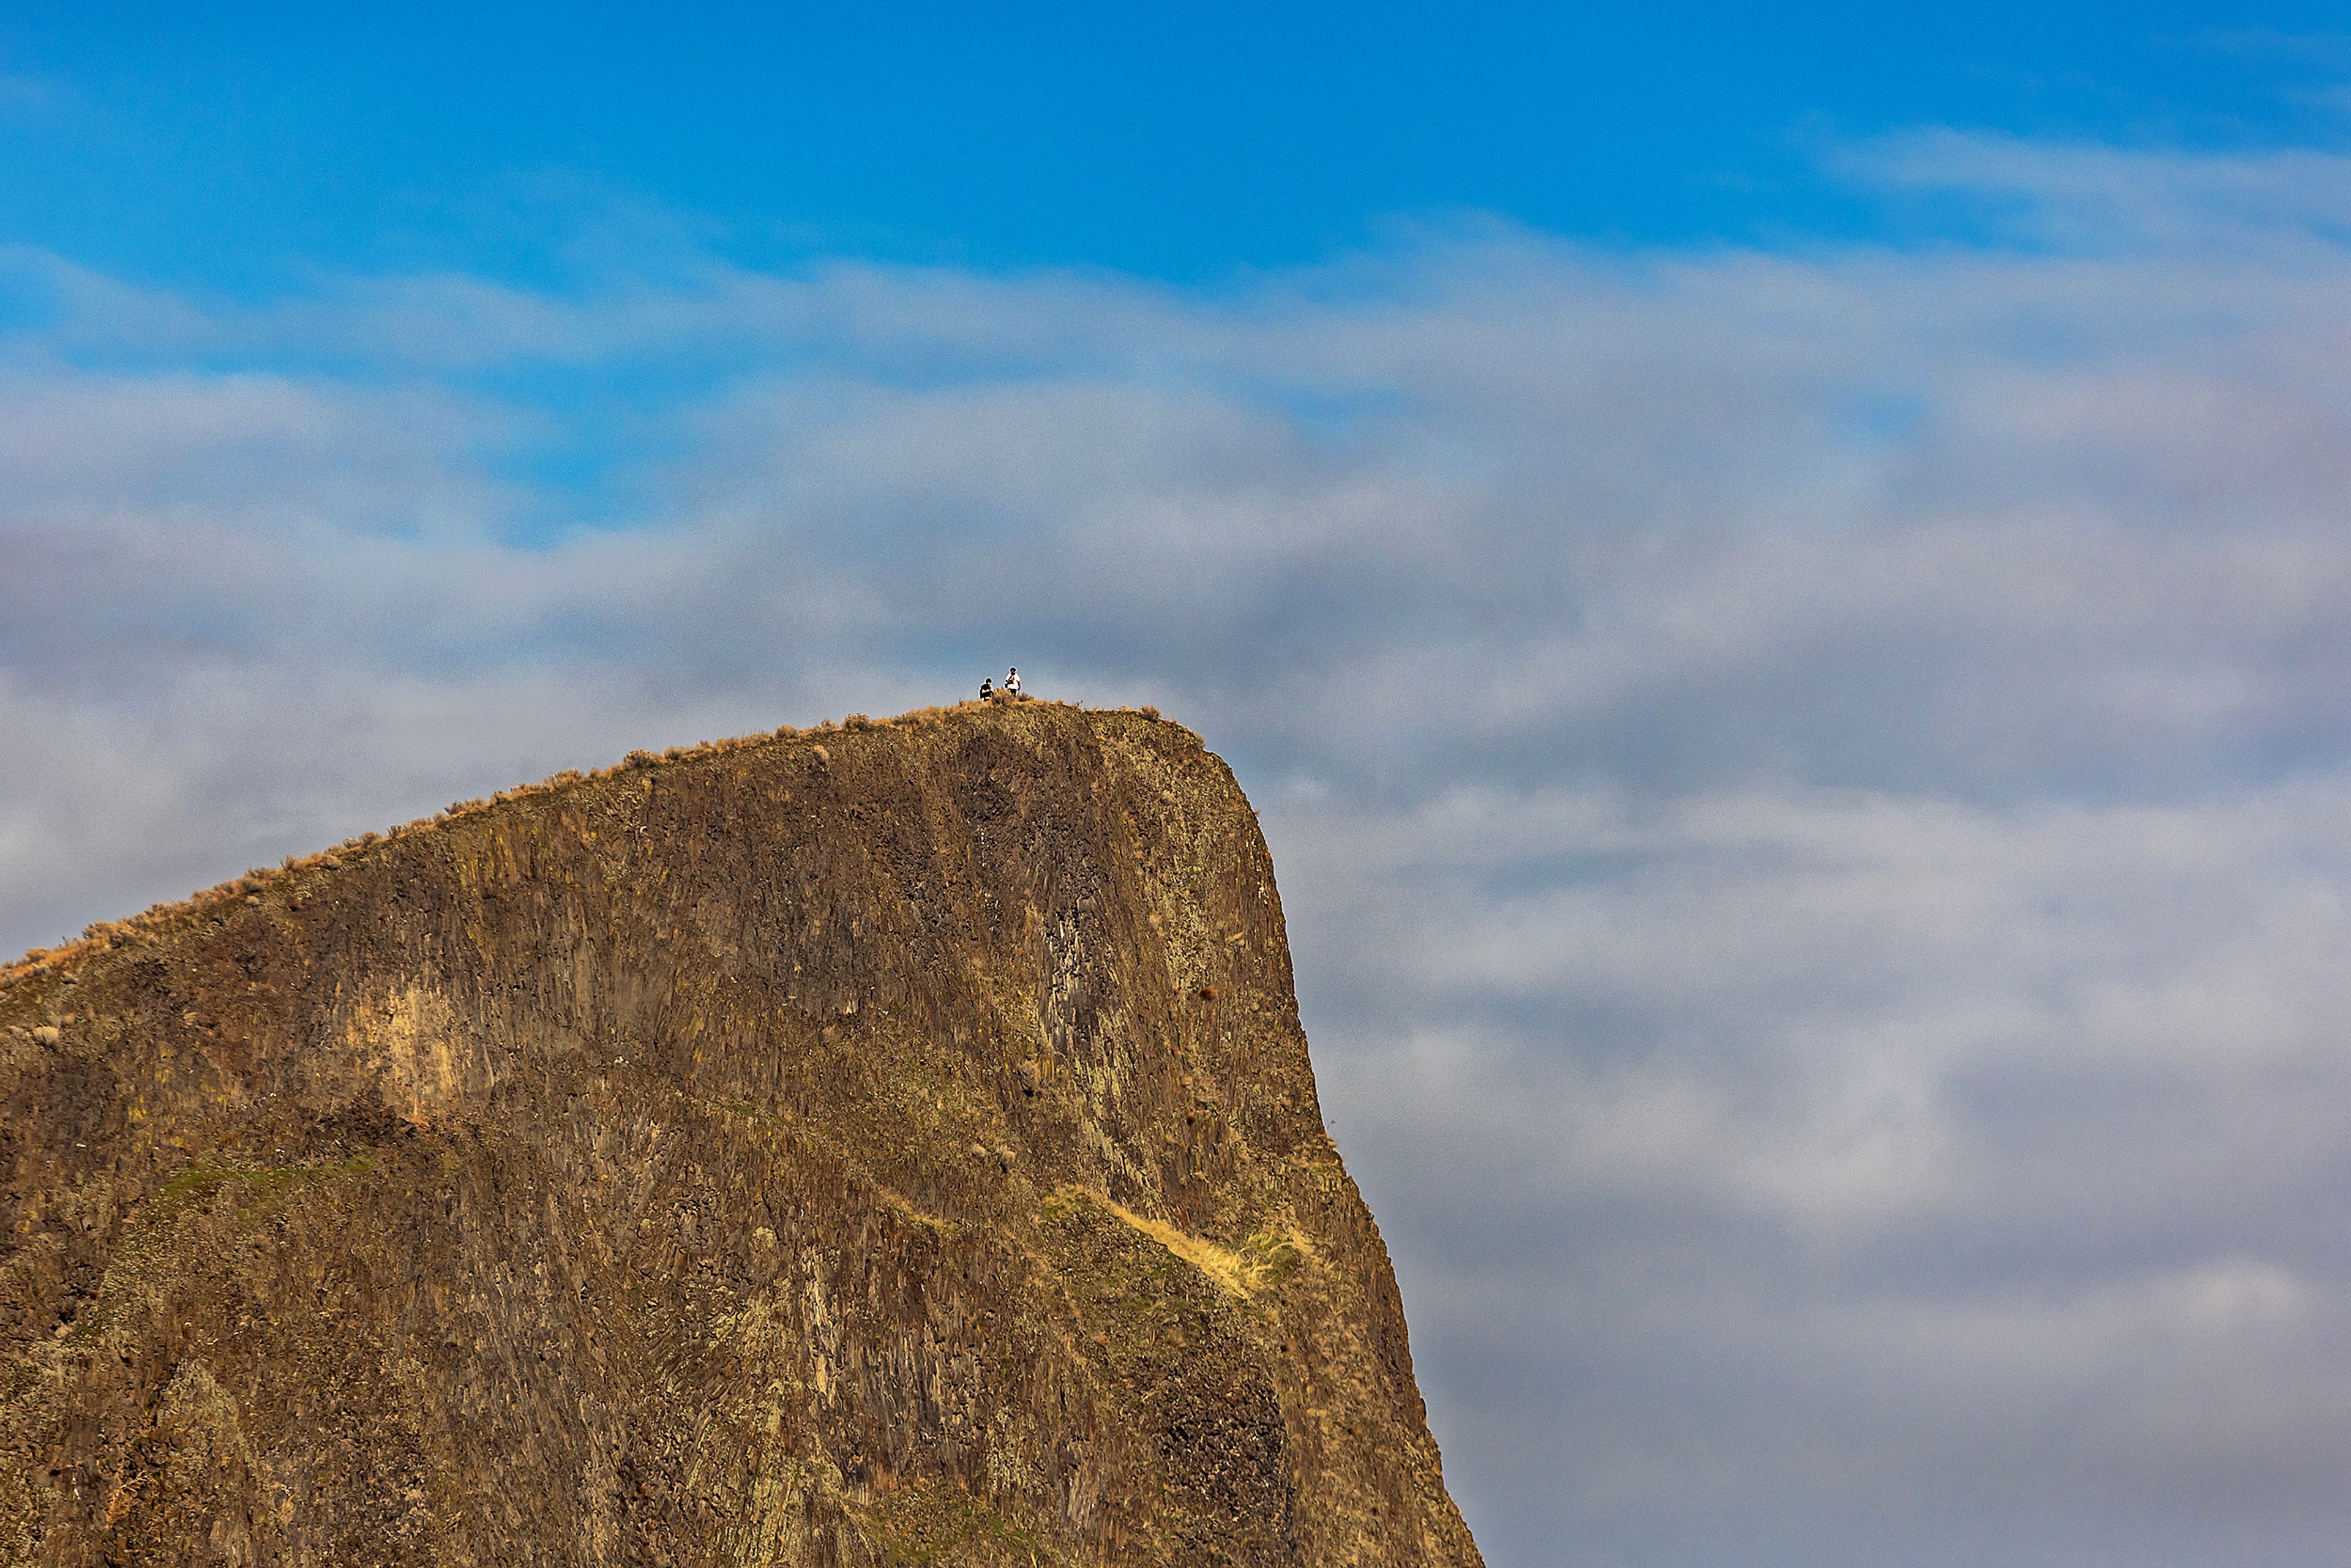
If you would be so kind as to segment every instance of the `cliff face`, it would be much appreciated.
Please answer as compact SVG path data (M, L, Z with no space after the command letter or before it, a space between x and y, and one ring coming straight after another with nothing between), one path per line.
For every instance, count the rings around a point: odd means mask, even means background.
M183 907L0 985L0 1561L45 1563L1477 1563L1477 1552L1438 1477L1384 1248L1320 1121L1268 853L1231 775L1187 730L1146 716L1028 703L723 747L515 797Z

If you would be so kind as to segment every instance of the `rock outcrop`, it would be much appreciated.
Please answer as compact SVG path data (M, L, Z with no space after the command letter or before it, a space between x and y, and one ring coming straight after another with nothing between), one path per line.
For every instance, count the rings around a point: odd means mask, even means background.
M1231 774L1188 730L1149 716L1027 702L736 743L504 797L133 922L0 980L0 1560L47 1564L1476 1564L1479 1556L1439 1478L1384 1248L1320 1119L1268 852Z

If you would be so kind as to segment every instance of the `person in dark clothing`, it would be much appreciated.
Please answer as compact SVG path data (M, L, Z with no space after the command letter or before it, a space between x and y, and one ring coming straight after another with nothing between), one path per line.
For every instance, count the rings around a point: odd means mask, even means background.
M978 698L984 702L992 700L994 694L991 678L984 676Z

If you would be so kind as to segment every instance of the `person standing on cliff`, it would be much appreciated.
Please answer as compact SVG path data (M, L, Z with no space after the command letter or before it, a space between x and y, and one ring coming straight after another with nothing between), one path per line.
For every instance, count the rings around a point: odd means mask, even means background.
M991 678L984 677L979 694L979 699L983 702L992 701L994 695Z
M1009 669L1004 687L1005 692L1014 700L1019 700L1021 695L1021 685L1016 666Z

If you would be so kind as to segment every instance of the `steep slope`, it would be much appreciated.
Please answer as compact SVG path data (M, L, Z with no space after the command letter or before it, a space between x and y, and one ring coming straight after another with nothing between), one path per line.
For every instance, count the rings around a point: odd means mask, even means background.
M157 913L0 981L0 1562L83 1563L1477 1563L1478 1554L1439 1479L1385 1250L1320 1120L1268 852L1231 774L1186 730L1152 716L1028 702L738 743L502 799Z

